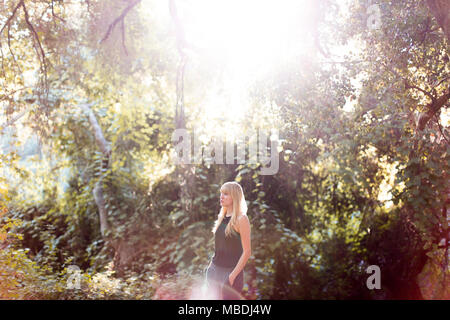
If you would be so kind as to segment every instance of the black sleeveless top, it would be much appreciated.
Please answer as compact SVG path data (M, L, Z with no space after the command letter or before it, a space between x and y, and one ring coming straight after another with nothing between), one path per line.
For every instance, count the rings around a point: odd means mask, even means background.
M227 225L231 218L231 217L224 217L221 224L217 229L215 233L215 253L212 260L215 265L223 267L235 267L241 256L243 251L240 235L235 230L228 236L225 235L225 229Z

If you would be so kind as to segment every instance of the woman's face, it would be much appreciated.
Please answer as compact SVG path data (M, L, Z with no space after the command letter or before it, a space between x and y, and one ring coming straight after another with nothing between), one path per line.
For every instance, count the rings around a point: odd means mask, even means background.
M231 207L233 203L233 201L231 195L228 191L224 190L222 190L220 196L220 203L222 207Z

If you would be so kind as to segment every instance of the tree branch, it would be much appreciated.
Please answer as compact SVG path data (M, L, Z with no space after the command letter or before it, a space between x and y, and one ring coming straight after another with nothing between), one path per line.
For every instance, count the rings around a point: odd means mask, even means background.
M23 110L23 111L11 119L6 122L5 124L1 125L0 126L1 132L8 127L13 124L28 112L30 110Z
M103 237L109 239L106 233L110 228L107 218L106 202L104 198L103 187L103 180L105 176L106 172L103 172L96 183L93 191L94 199L99 210L100 230ZM107 142L104 137L103 133L94 113L91 108L90 109L91 104L81 104L80 106L88 116L91 125L94 132L95 139L97 144L107 159L107 163L109 163L111 152L108 140ZM105 168L102 162L102 170L108 167L107 164Z
M19 7L23 5L24 1L25 0L21 0L16 6L13 11L11 15L7 20L4 25L0 30L0 35L4 30L6 26L10 24L11 21L14 17Z
M4 94L0 96L0 101L7 100L8 98L9 97L17 92L28 89L32 88L28 86L25 87L23 87L10 92L11 93Z
M122 42L122 45L125 53L128 57L128 53L125 43L125 27L124 20L122 20L121 23Z
M41 66L44 76L45 81L44 85L47 86L47 67L45 59L46 57L41 42L37 33L30 21L29 18L28 12L25 5L23 1L21 1L21 3L25 16L25 20L27 25L31 32L34 36L37 42L38 48L39 46L40 56L38 51L37 53L38 57L42 56L42 59ZM41 58L38 59L41 60Z
M446 137L443 131L442 132L442 127L439 121L439 119L435 113L436 122L438 126L439 130L441 134L441 135L445 141L449 144L450 144L449 140Z
M128 12L142 0L135 0L126 7L123 11L109 26L107 31L102 39L100 40L100 44L107 40L116 25L121 21L123 22L124 19Z
M441 107L445 105L450 98L450 87L449 87L444 94L433 102L427 105L427 111L423 114L420 115L418 122L417 129L421 132L425 127L429 120L439 111Z
M444 33L448 40L449 42L450 40L450 2L447 0L426 0L426 2L431 12L437 20L438 24L442 29Z
M437 100L436 99L432 94L421 88L415 85L410 84L407 78L404 77L397 72L393 67L386 64L382 63L385 67L389 69L392 73L400 79L403 80L405 87L405 89L415 89L420 91L425 94L425 95L431 99L431 103L433 103Z
M54 0L52 0L51 3L51 7L52 15L53 17L58 19L64 23L67 22L64 19L55 14L54 9Z
M432 86L434 87L432 88L436 88L437 87L445 81L450 78L450 76L447 76L445 77L436 84Z
M23 73L21 68L16 59L11 47L11 43L10 26L8 23L8 30L7 34L8 44L8 48L15 65L17 66L20 73Z
M8 41L8 47L14 62L18 67L20 72L22 73L20 66L18 65L12 50L11 48L10 37L11 39L10 32L10 25L12 20L15 16L17 11L23 3L23 0L21 0L16 6L13 11L11 15L7 20L3 26L0 31L0 37L6 27L8 27L7 37ZM2 53L2 64L3 70L4 72L3 61L3 51Z
M109 156L111 153L111 149L109 143L105 138L103 134L102 130L98 122L94 113L88 104L81 104L80 106L87 115L88 115L89 121L93 129L96 142L102 152L105 156Z
M184 51L188 46L185 36L184 30L180 21L178 15L177 9L175 4L175 0L169 0L169 11L175 24L175 29L177 41L177 47L180 54L182 56L184 55Z
M405 89L415 89L420 91L430 98L433 104L436 100L436 99L432 94L421 88L414 85L409 84L407 80L405 78Z
M426 107L426 112L419 115L416 127L416 131L422 131L425 127L429 120L439 111L441 107L445 105L450 98L450 87L448 87L444 94L441 97L437 98L430 93L423 89L414 85L409 84L408 80L402 76L391 67L384 64L385 68L386 67L398 77L404 81L406 89L413 88L419 90L431 99L431 101ZM443 83L441 81L439 84Z

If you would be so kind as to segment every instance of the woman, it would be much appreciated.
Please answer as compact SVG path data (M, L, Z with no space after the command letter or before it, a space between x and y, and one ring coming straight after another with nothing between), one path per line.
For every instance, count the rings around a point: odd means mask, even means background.
M237 182L226 182L220 189L221 194L220 199L221 209L216 220L212 231L215 235L215 252L206 272L206 282L209 293L213 299L222 299L226 300L235 299L240 299L244 281L244 268L251 254L251 233L250 224L247 214L247 207L242 188Z

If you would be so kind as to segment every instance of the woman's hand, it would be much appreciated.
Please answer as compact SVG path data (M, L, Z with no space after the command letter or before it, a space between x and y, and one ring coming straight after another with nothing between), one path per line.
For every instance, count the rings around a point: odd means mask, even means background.
M229 282L231 286L233 285L236 277L233 273L230 273L229 277L228 275Z

